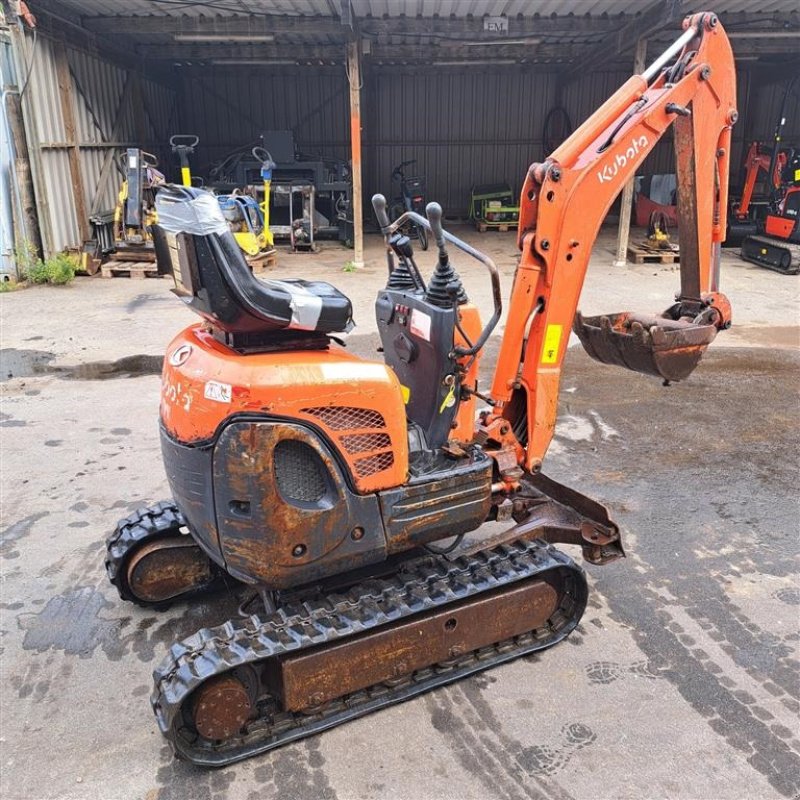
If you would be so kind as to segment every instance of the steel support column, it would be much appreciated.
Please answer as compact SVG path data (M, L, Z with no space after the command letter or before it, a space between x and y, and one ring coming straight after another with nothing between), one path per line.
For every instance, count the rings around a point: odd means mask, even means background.
M627 262L627 251L629 239L635 176L631 178L624 186L621 197L616 253L614 267L624 266ZM646 60L647 40L642 38L637 41L634 58L634 74L640 74L646 69Z
M347 75L349 83L351 155L352 165L352 204L354 227L354 251L353 262L356 268L364 267L363 227L362 161L361 154L361 105L360 100L361 80L360 43L357 39L347 43Z

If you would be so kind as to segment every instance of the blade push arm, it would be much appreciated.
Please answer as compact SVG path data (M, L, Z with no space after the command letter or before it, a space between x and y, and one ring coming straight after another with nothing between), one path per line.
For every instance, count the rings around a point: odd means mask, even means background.
M537 470L552 438L556 416L560 373L590 254L601 224L612 203L667 129L674 124L681 256L681 289L676 306L669 310L669 324L677 328L702 314L713 330L729 326L729 305L718 292L719 246L725 235L731 128L736 119L734 62L728 38L715 15L703 12L684 20L684 34L643 74L633 76L544 162L530 166L522 191L518 241L522 254L511 296L509 313L491 392L498 405L494 416L502 416L511 423L525 451L524 467ZM516 390L525 392L525 403L510 402Z

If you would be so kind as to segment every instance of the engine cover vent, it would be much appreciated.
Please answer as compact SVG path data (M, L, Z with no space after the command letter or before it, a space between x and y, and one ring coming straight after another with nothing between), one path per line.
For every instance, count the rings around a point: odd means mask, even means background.
M286 500L314 503L320 500L326 493L328 485L326 468L316 452L308 445L302 442L289 439L278 442L274 449L274 463L275 479L281 496Z
M316 417L327 427L333 430L353 430L367 428L376 428L380 429L386 427L385 419L379 412L369 409L346 406L326 406L301 409L301 413Z

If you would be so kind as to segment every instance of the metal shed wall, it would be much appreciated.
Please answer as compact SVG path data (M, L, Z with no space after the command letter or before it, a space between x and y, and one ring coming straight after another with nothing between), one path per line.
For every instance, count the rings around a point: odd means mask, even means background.
M127 146L140 146L150 150L162 148L171 131L171 118L175 112L174 93L165 87L83 51L66 46L66 51L74 110L80 169L84 191L83 204L89 212L113 208L120 179L119 173L113 166L103 169L105 162ZM32 66L25 98L26 122L35 170L40 225L46 256L82 244L84 221L77 218L75 194L69 166L69 148L58 83L56 43L40 35L34 46L33 36L27 35L25 57ZM141 96L144 114L136 114L137 100Z
M259 135L266 130L294 130L296 144L302 152L327 158L350 159L348 88L344 69L327 67L290 69L259 66L221 69L185 70L181 76L180 107L180 132L200 135L200 143L193 161L193 173L206 174L210 164L221 159L237 146L257 145Z
M438 69L374 67L366 69L362 94L365 197L379 191L388 195L398 191L390 182L391 169L402 160L417 159L412 171L426 177L428 197L441 202L448 214L465 214L471 185L505 180L518 192L530 162L545 157L542 130L546 113L558 102L566 108L575 128L630 77L628 71L595 72L566 86L559 98L557 90L557 72L481 65L472 67ZM194 165L199 173L237 146L255 142L260 130L293 129L298 147L304 152L349 160L349 124L346 76L342 67L283 69L256 66L247 72L187 70L182 77L181 104L181 129L202 137ZM780 85L756 92L748 70L741 70L738 79L742 122L734 128L732 153L736 183L745 139L754 136L766 139L770 137L782 92ZM644 163L644 173L667 173L674 169L671 135L667 134ZM798 127L796 106L788 127ZM795 139L800 138L800 130L792 130Z
M428 197L438 200L449 214L465 214L471 185L507 180L517 192L529 162L544 157L541 137L543 120L555 98L557 76L553 73L521 72L483 66L469 68L402 72L382 68L371 76L366 98L366 125L375 126L365 131L368 169L364 190L397 193L398 187L390 184L391 168L401 161L416 158L418 163L409 170L426 177Z

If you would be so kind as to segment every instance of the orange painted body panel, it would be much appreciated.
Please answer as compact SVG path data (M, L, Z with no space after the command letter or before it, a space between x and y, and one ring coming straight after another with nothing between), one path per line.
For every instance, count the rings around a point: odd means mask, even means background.
M450 439L462 442L470 442L474 437L477 399L473 394L461 401L455 421L455 426L451 432ZM469 302L458 308L461 327L469 338L471 343L476 341L482 330L482 326L478 309L473 303ZM467 369L463 379L463 386L473 388L477 385L480 353L475 358L465 357L459 360L460 364ZM469 346L457 329L454 337L456 346Z
M246 358L219 342L199 323L186 329L172 341L167 351L162 377L161 420L168 433L182 443L204 442L212 438L223 421L235 414L263 413L304 421L323 431L350 469L356 491L363 494L401 485L406 481L408 469L408 445L404 405L399 384L393 372L382 363L363 360L334 345L328 350L286 351L248 354ZM187 345L191 349L184 361L180 359Z
M765 221L765 232L769 235L781 239L788 239L791 235L798 220L787 217L768 215Z

